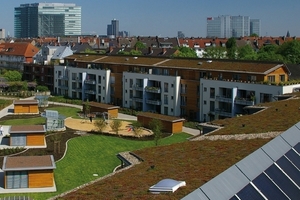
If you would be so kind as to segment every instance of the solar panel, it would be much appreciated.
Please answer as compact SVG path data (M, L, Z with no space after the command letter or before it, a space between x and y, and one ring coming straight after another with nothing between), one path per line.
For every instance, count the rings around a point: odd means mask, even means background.
M266 175L262 173L258 177L253 180L254 185L264 194L264 196L268 198L269 199L279 199L283 200L284 199L288 199L279 189Z
M300 169L300 156L292 149L285 154L288 159L299 169Z
M288 177L275 165L273 165L269 167L265 172L278 186L287 196L292 199L296 199L300 197L300 191L296 185L292 183Z
M284 157L282 157L278 160L276 162L279 166L299 187L300 185L300 172L288 159L283 156Z
M228 200L240 200L235 196L233 196L233 197Z
M264 199L258 191L250 184L249 184L245 186L242 190L237 193L237 195L240 199L245 200L243 199L248 199L251 200L249 199L261 200L259 199L264 200Z
M294 148L300 155L300 143L297 143L294 147Z

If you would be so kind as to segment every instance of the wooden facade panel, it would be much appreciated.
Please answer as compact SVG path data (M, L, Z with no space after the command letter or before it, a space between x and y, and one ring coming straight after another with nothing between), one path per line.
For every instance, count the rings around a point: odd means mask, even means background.
M27 146L41 146L45 145L45 134L43 133L39 134L27 134Z
M29 182L28 187L31 188L51 187L55 186L54 185L54 179L53 170L44 170L42 171L29 171L28 174L28 178Z
M182 132L183 121L178 122L174 122L161 120L163 128L163 131L170 133L175 133ZM143 127L147 128L151 128L149 126L149 124L152 119L144 116L137 116L137 120L141 123Z
M39 112L38 107L38 105L14 105L14 113L37 113Z

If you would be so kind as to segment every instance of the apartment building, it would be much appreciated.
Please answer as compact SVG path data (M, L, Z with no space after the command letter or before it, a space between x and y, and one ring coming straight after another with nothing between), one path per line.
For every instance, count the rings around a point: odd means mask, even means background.
M22 42L18 43L1 43L0 46L0 68L4 69L8 69L15 70L23 71L24 63L31 63L33 62L33 58L36 53L38 53L39 49L31 44L32 43L25 43Z
M175 59L160 57L141 57L118 56L94 55L81 55L77 54L65 58L65 66L54 66L54 93L60 95L65 95L74 98L112 104L127 108L144 111L148 111L167 115L184 117L192 120L207 121L218 118L233 117L243 112L243 107L255 103L265 102L274 100L274 96L291 92L300 85L286 86L279 85L276 83L288 81L290 72L284 64L278 63L246 61L191 59Z

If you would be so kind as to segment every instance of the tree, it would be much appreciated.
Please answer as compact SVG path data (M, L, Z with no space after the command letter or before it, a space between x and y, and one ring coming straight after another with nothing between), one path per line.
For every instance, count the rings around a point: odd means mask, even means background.
M94 124L94 125L97 129L97 132L98 130L101 134L102 133L104 129L107 125L107 124L104 119L100 118L100 119L95 121Z
M162 130L163 126L161 121L157 119L153 119L149 122L149 126L152 131L153 131L154 137L154 141L156 146L158 145L159 141L162 137Z
M132 124L134 134L139 137L141 134L143 130L142 124L138 121L134 121Z
M203 58L209 58L218 59L222 59L226 57L226 48L224 47L210 47L206 48L203 54Z
M122 125L122 122L118 120L113 120L110 124L110 126L114 132L118 135L119 135L118 132L120 129Z
M237 49L236 40L234 37L230 37L232 38L229 38L225 44L226 46L227 53L227 57L230 59L236 59L236 53Z
M10 71L6 71L3 76L7 79L7 81L11 82L14 81L21 81L22 79L22 74L20 72L13 70L8 70Z
M86 115L90 113L90 107L91 109L90 104L88 98L84 104L84 113L86 118Z
M40 92L44 92L49 91L48 87L47 86L43 86L39 85L36 87L36 90Z
M137 41L135 45L134 44L135 49L145 49L146 47L146 45L140 41Z
M173 57L186 57L193 58L197 58L197 56L196 52L192 49L188 47L179 47L178 50L179 51L174 54L173 53Z
M292 40L294 41L289 41L284 43L280 46L278 47L277 52L279 54L283 57L285 62L287 63L296 64L300 63L300 41L296 40Z
M255 33L253 33L249 36L252 37L259 37L259 35Z
M94 54L98 53L96 51L92 49L86 48L85 50L80 52L81 53Z
M257 60L266 61L283 61L283 57L279 54L277 54L277 52L278 46L274 45L265 45L267 46L263 46L257 53Z
M245 60L256 60L257 56L257 54L251 46L247 44L247 45L240 47L239 47L237 51L238 53L237 55L238 59Z

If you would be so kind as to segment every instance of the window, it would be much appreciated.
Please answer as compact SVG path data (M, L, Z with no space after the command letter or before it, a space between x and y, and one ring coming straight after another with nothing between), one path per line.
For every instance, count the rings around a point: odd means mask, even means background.
M210 98L215 98L215 88L210 88Z
M283 82L285 81L285 75L280 75L280 81Z
M275 75L272 75L268 76L268 81L271 82L275 82Z
M204 105L208 104L207 103L206 99L205 101L204 99Z
M171 100L173 100L173 96L171 96Z
M174 86L174 84L171 84L171 88L175 87Z
M164 83L164 92L168 92L168 83Z
M240 80L241 78L240 74L234 74L233 76L233 80Z
M164 95L164 104L168 104L168 95Z
M248 81L254 82L255 80L256 82L256 76L252 75L249 75L248 77Z
M207 90L207 87L204 87L204 92L208 91Z

